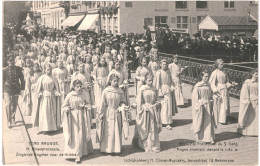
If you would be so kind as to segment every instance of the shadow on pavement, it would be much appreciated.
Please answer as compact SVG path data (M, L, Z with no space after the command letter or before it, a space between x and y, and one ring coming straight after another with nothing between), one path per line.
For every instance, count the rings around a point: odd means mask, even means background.
M131 145L122 145L122 150L120 154L108 154L100 152L100 149L94 149L93 153L89 154L88 156L84 156L81 160L82 162L85 161L97 158L103 156L117 156L124 157L132 154L134 153L143 152L145 151Z
M94 149L93 153L90 154L86 156L82 157L81 161L87 161L88 160L97 158L103 156L110 155L108 154L102 153L101 154L100 149Z
M230 109L233 108L239 108L239 106L237 105L235 106L231 106Z
M242 135L236 132L221 132L223 133L216 134L215 137L216 138L215 142L219 142L229 140L238 138L242 137Z
M129 98L134 98L136 96L134 95L129 95Z
M238 123L238 117L239 113L237 112L232 112L228 118L228 120L231 124L236 123Z
M66 158L65 160L72 162L75 162L75 159Z
M133 145L123 145L122 148L122 153L118 156L124 157L132 154L141 152L145 152L145 151Z
M26 129L32 128L32 124L25 124Z
M188 102L185 102L183 106L178 106L178 108L187 108L191 106L192 104L191 103L191 99L188 99Z
M174 121L173 119L172 127L175 127L187 125L192 123L192 119L175 119Z
M129 124L129 126L135 125L136 124L136 120L132 120Z
M52 136L57 135L63 133L63 129L59 129L58 131L51 131L47 132L46 136L47 135Z
M24 126L24 123L21 121L16 121L14 125L13 123L11 126L11 128L17 127Z
M93 126L91 126L91 129L96 129L96 123L93 123Z
M184 146L191 143L195 143L196 142L195 140L181 139L174 139L176 140L165 141L161 141L160 143L161 147L161 151L165 151L171 149L179 147Z

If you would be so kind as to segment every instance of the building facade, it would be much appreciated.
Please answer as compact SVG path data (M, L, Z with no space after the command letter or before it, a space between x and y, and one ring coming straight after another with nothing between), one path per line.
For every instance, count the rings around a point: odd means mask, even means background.
M119 34L119 5L118 7L119 1L70 1L70 11L69 16L63 25L63 28L67 26L74 26L79 30L94 30L92 31L98 32L101 30L106 32L107 33L115 34Z
M69 16L66 21L63 27L64 28L67 26L71 26L76 27L73 29L82 30L88 30L90 29L96 32L99 32L100 30L99 26L94 25L94 27L89 24L99 24L96 22L99 22L99 13L100 1L76 1L72 0L74 1L70 1L70 11ZM94 16L94 20L92 17L90 16Z
M146 2L139 1L127 2L121 1L119 5L120 9L119 31L120 33L133 32L140 33L144 31L142 26L147 25L154 29L156 24L160 24L160 26L169 26L169 28L174 29L176 28L187 29L190 34L194 34L199 31L198 26L200 22L206 15L215 16L247 16L249 11L256 19L258 16L258 5L257 1L149 1L151 2L145 1Z
M201 20L208 15L213 16L247 16L249 12L254 17L258 20L258 1L182 1L76 1L72 1L70 1L69 12L68 16L80 16L82 17L65 18L64 8L58 6L59 1L37 1L33 2L34 6L32 10L41 12L41 24L51 27L60 28L64 28L61 23L66 19L70 19L65 26L73 25L78 27L82 30L86 30L90 27L94 28L89 25L85 26L80 24L89 24L87 19L93 19L87 15L99 14L95 18L95 31L105 30L107 33L116 34L131 33L129 32L138 33L144 33L143 25L147 25L153 30L156 24L163 26L167 26L171 29L183 29L192 35L199 32L198 26ZM72 20L77 20L77 23L70 24Z
M113 34L120 34L120 26L121 24L119 20L120 20L120 1L105 1L101 2L101 4L103 11L100 17L101 19L101 26L102 30L106 31L106 33ZM113 13L111 14L105 14L107 13ZM114 12L113 10L118 10ZM115 8L112 7L115 6ZM129 30L128 33L130 32ZM129 17L131 17L130 15ZM132 24L131 26L133 26Z
M61 29L61 25L63 21L64 21L66 17L65 13L65 9L62 7L60 7L60 1L40 1L34 0L32 3L32 11L38 14L35 14L40 16L36 18L38 23L47 27L58 28L56 29Z
M30 2L22 1L4 1L2 2L3 8L3 25L10 23L21 25L22 25L22 21L24 21L25 20L28 13L31 15L30 8Z

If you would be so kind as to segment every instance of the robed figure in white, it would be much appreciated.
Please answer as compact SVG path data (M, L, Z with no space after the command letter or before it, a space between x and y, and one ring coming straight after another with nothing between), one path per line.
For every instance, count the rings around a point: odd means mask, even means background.
M156 72L156 75L154 81L154 87L158 90L159 98L160 96L161 108L161 118L162 124L163 124L167 125L167 129L171 130L173 128L169 125L171 125L173 121L172 116L173 116L178 112L175 98L174 89L174 84L171 75L169 68L168 70L168 65L166 60L162 60L161 65L162 67L163 68Z
M180 76L182 72L183 69L186 69L184 68L182 68L180 64L178 62L178 56L174 56L173 63L172 62L169 66L169 68L171 72L173 81L175 86L175 90L176 104L179 106L185 105L184 100L182 89L182 84Z
M152 85L153 80L153 76L150 74L151 75L147 75L145 81L146 83L140 87L136 97L137 109L136 121L135 132L132 143L145 150L145 152L160 152L160 148L159 133L161 132L162 126L160 116L160 109L161 109L159 101L158 90L154 87Z
M48 63L45 67L45 74L40 77L37 82L37 90L36 92L38 96L38 99L36 105L37 105L37 109L32 116L33 124L34 127L38 126L38 131L40 132L55 131L60 127L61 123L61 114L60 110L61 106L59 95L60 95L58 82L56 78L52 76L52 68Z
M124 94L122 90L118 87L118 80L119 80L118 76L114 74L110 76L110 82L109 80L110 85L104 89L102 93L101 102L101 106L98 111L97 114L97 139L100 145L100 150L101 152L110 153L119 153L121 152L122 144L122 137L123 135L126 140L128 136L128 134L129 126L127 118L127 112L125 108L124 99Z
M73 89L66 97L64 102L62 106L63 131L65 139L64 156L66 158L74 158L76 162L79 162L80 158L83 156L93 152L93 147L91 137L91 105L88 100L86 96L87 94L82 94L82 82L76 79L73 83Z
M217 123L226 124L227 122L227 117L229 116L230 112L230 106L229 91L230 83L229 85L229 80L227 74L223 68L223 62L221 59L217 59L219 60L216 60L216 65L218 68L213 71L210 77L209 82L214 96L219 96L218 100L215 100L214 103L213 107L214 111L215 121Z
M252 79L249 79L245 81L242 87L240 95L240 97L239 118L238 119L239 127L238 131L243 135L254 136L258 136L258 71L256 70L252 72Z
M198 82L193 88L192 97L192 117L193 121L192 126L193 132L197 140L197 141L202 142L214 143L215 136L214 129L216 125L215 124L213 111L212 106L212 101L213 101L211 88L208 82L209 73L205 72L202 77L202 81Z

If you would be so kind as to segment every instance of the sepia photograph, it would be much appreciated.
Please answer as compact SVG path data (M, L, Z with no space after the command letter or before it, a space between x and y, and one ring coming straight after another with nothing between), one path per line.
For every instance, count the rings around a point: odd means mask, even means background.
M2 7L2 159L2 165L152 165L258 165L258 17L258 0L233 0L203 1L199 0L183 1L176 0L164 1L90 1L24 0L20 1L2 0Z

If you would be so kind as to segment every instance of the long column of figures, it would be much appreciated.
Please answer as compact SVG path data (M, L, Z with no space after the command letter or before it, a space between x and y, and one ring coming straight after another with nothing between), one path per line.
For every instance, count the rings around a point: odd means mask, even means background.
M132 139L132 144L142 149L146 152L160 152L160 140L159 136L162 131L162 127L172 131L174 116L178 116L178 108L185 104L182 88L182 82L180 76L187 67L180 65L178 55L174 55L172 63L164 59L158 62L158 51L156 42L151 40L151 33L145 33L146 40L141 36L130 34L124 34L116 37L104 34L98 35L86 32L87 33L73 34L41 35L28 41L22 35L16 35L16 40L6 58L8 66L3 69L4 102L7 113L7 124L10 130L15 122L15 115L19 94L22 99L22 111L24 116L31 116L33 127L37 127L39 134L48 134L54 131L63 130L65 141L64 153L70 153L75 162L80 162L83 155L90 155L93 151L93 143L91 139L91 130L95 130L97 141L100 147L100 152L111 154L117 154L121 153L123 139ZM230 82L224 68L224 62L221 58L215 61L215 68L214 72L204 71L200 73L199 81L192 87L192 131L197 142L215 144L215 132L219 124L228 125L227 118L230 114L229 89L237 84ZM241 89L238 128L238 132L244 135L258 136L257 128L258 108L258 72L256 68L251 72L252 78L245 81ZM134 79L135 87L135 102L130 104L129 85ZM136 120L134 135L129 135L129 122ZM134 120L131 115L137 114Z

